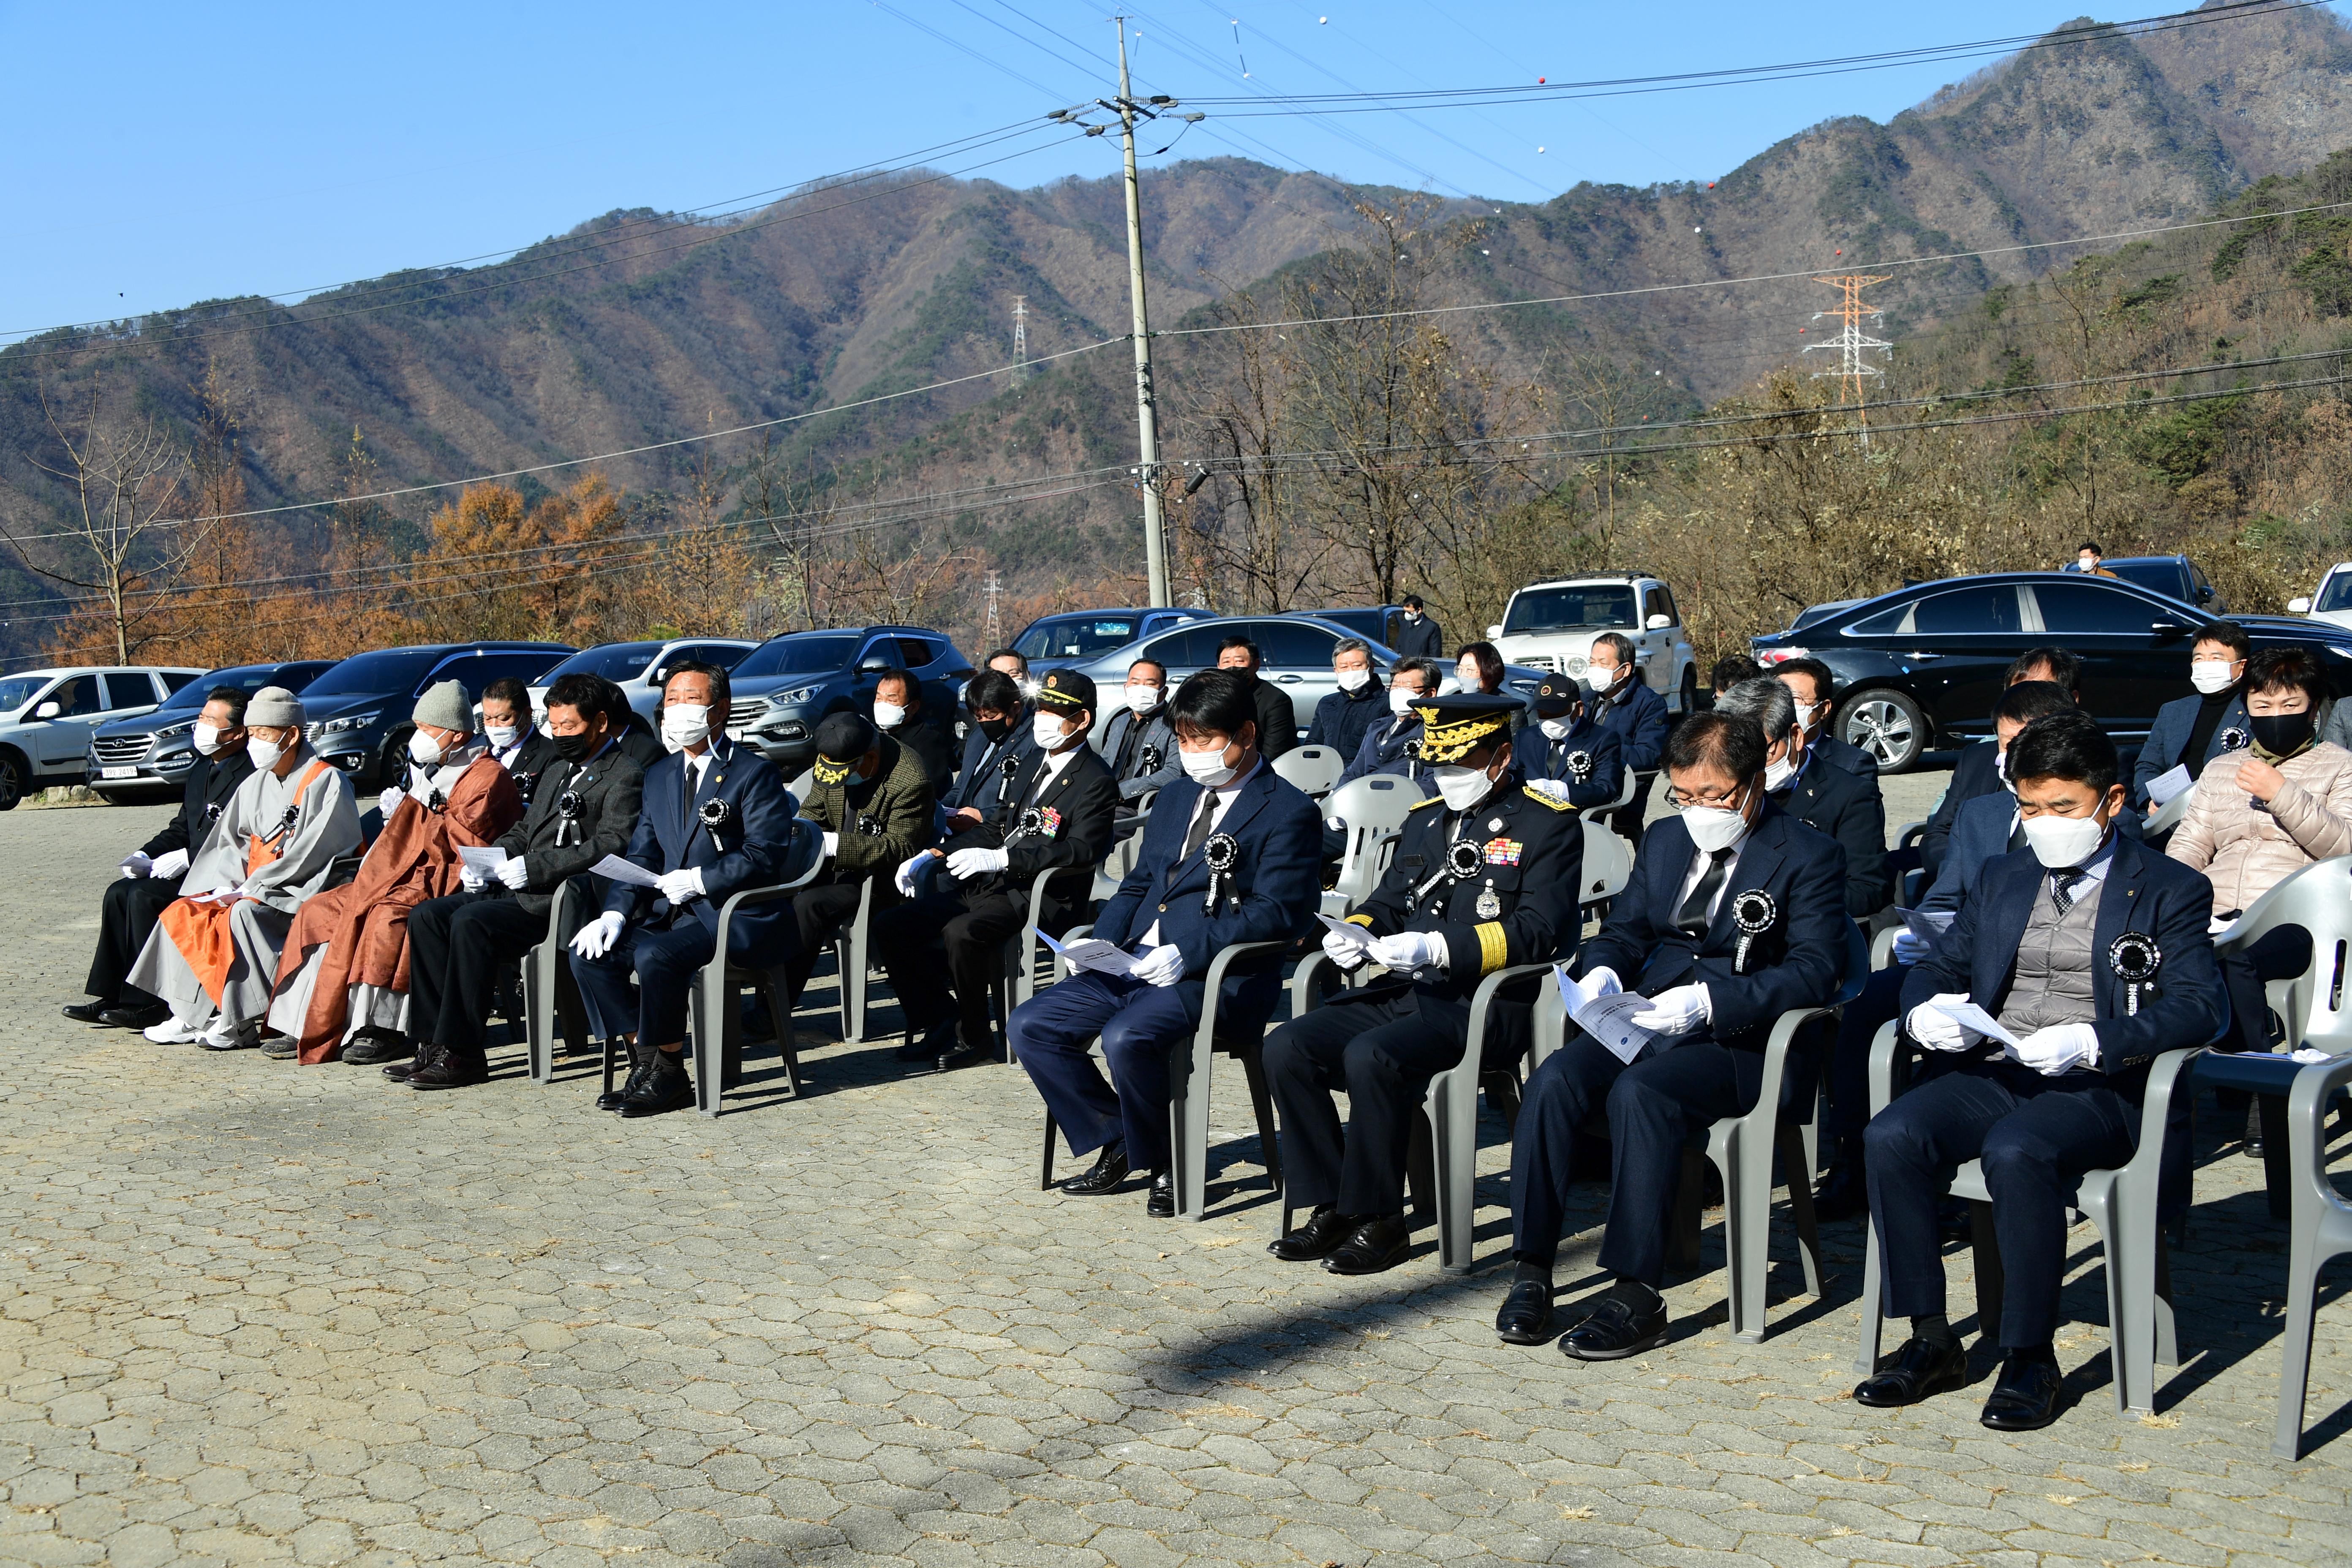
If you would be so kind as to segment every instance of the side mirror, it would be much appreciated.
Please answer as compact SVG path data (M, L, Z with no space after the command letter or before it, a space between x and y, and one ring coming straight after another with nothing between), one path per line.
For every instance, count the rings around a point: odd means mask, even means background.
M2290 614L2307 615L2312 611L2312 599L2299 596L2290 600L2287 608Z
M665 685L669 672L667 667L657 667L647 673L646 681L649 686L659 688Z
M857 673L862 676L870 675L877 675L893 668L887 659L878 657L874 657L862 661L857 668Z
M62 710L61 706L58 701L52 700L42 703L37 710L34 717L37 720L51 720L59 716Z
M1486 626L1486 635L1489 639L1499 638L1503 634L1503 626L1496 624Z
M1671 617L1663 614L1654 614L1647 617L1645 623L1645 630L1655 631L1666 629L1673 624Z
M2160 620L2151 623L2150 631L2159 638L2168 640L2186 634L2190 628L2169 620Z

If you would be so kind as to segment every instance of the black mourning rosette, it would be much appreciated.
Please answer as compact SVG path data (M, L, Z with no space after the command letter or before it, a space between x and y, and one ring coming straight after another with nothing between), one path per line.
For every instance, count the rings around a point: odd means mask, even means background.
M1226 896L1234 871L1239 860L1239 842L1229 833L1220 831L1211 835L1202 847L1203 862L1210 871L1210 885L1203 907L1205 912L1213 913L1220 900Z
M1594 766L1594 761L1591 752L1586 750L1579 750L1567 754L1564 760L1571 781L1580 784L1590 781Z
M726 852L720 831L734 819L731 805L723 797L714 796L703 802L697 811L698 819L710 835L715 851L721 854Z
M2136 1015L2142 988L2150 988L2162 962L2161 951L2152 937L2144 932L2126 931L2111 942L2107 955L2112 973L2125 984L2126 992L2126 1016Z
M1479 875L1485 864L1484 851L1479 845L1468 840L1458 840L1448 848L1447 869L1456 880L1465 880Z
M1039 806L1032 805L1023 809L1016 819L1015 826L1008 836L1008 841L1032 836L1043 836L1045 822L1043 810Z
M1747 974L1749 954L1755 940L1771 929L1778 918L1777 902L1762 889L1751 889L1734 895L1730 910L1734 925L1740 935L1735 953L1735 973Z

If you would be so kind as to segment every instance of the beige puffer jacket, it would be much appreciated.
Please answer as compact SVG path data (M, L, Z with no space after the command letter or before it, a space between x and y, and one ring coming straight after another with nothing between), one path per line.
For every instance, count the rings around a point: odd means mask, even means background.
M2265 812L2253 807L2251 795L2232 783L2240 753L2216 757L2201 773L2167 849L2168 856L2206 874L2213 885L2215 913L2249 908L2263 893L2307 863L2352 853L2352 752L2321 742L2279 765L2285 781Z

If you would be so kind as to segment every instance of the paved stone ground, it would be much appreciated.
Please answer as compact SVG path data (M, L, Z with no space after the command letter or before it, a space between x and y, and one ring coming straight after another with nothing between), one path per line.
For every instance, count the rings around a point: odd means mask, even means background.
M2112 1412L2093 1234L2079 1228L2063 1354L2079 1403L2048 1433L2003 1438L1975 1422L1986 1381L1906 1414L1866 1413L1849 1401L1860 1227L1833 1226L1829 1300L1801 1299L1791 1247L1776 1247L1774 1334L1760 1347L1728 1339L1713 1231L1706 1271L1671 1289L1677 1337L1652 1357L1600 1369L1495 1342L1506 1221L1498 1126L1482 1163L1481 1271L1457 1280L1422 1253L1389 1276L1346 1282L1265 1256L1273 1221L1237 1077L1220 1075L1215 1213L1202 1225L1146 1224L1139 1195L1082 1201L1036 1190L1040 1108L1019 1073L998 1067L901 1081L880 1044L812 1050L808 1100L779 1100L768 1056L729 1116L624 1122L592 1111L587 1074L536 1089L509 1051L492 1085L436 1097L391 1089L374 1072L166 1048L62 1022L86 960L99 882L160 811L116 808L0 816L6 1102L0 1200L0 1562L46 1563L2234 1563L2347 1562L2352 1371L2340 1299L2325 1311L2313 1404L2317 1451L2296 1466L2269 1457L2284 1233L2264 1217L2252 1163L2208 1141L2190 1246L2176 1265L2190 1360L2146 1422ZM1562 1268L1570 1302L1597 1289L1598 1188Z

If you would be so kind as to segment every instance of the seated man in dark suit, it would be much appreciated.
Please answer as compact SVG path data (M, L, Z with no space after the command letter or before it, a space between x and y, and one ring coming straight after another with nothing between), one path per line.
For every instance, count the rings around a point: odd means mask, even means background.
M1131 803L1183 777L1175 738L1169 716L1166 667L1150 657L1130 662L1118 704L1106 716L1100 716L1089 735L1118 784L1122 803Z
M84 989L90 1002L64 1005L64 1015L79 1022L141 1030L162 1023L170 1013L163 1001L129 984L128 972L147 943L165 909L178 898L184 875L226 803L254 769L246 749L246 691L224 684L209 692L192 729L194 759L184 781L181 808L154 836L121 863L121 877L109 883L102 900L100 936Z
M1128 974L1081 970L1014 1009L1007 1027L1013 1054L1032 1078L1076 1156L1100 1151L1092 1169L1063 1184L1063 1191L1090 1195L1113 1191L1137 1168L1151 1173L1147 1215L1165 1218L1176 1213L1170 1150L1171 1052L1197 1027L1205 1005L1205 975L1220 950L1235 943L1292 940L1312 926L1319 895L1317 812L1313 800L1277 775L1256 750L1256 705L1245 674L1219 670L1196 673L1180 687L1171 707L1186 778L1160 791L1149 816L1138 862L1106 905L1091 933L1142 961ZM1280 995L1280 969L1269 963L1226 972L1218 1013L1238 1037L1261 1032ZM1098 1033L1111 1079L1106 1084L1088 1050Z
M1660 1293L1685 1141L1717 1121L1754 1109L1769 1029L1784 1011L1827 1003L1838 992L1848 950L1844 858L1838 846L1767 799L1763 733L1748 718L1714 711L1684 720L1670 738L1664 758L1675 814L1654 825L1627 888L1580 956L1580 978L1611 977L1652 1003L1630 1021L1647 1033L1631 1062L1572 1026L1564 1045L1530 1079L1515 1132L1510 1187L1517 1273L1496 1316L1496 1331L1509 1343L1538 1343L1549 1333L1553 1268L1565 1223L1576 1138L1605 1103L1612 1146L1612 1196L1600 1263L1616 1281L1562 1340L1561 1351L1577 1360L1615 1360L1663 1343L1668 1317ZM1811 1091L1801 1073L1787 1092Z
M1843 771L1875 780L1879 771L1877 760L1871 753L1835 736L1829 722L1836 709L1834 675L1823 662L1809 658L1784 660L1775 665L1770 673L1789 687L1806 732L1806 749L1821 761L1832 763ZM1720 676L1728 659L1717 662L1717 672ZM1729 687L1717 685L1718 697Z
M2004 1278L2000 1332L2005 1361L1980 1418L1996 1430L2035 1430L2056 1418L2063 1378L2053 1346L2066 1258L2066 1194L2073 1177L2132 1157L2147 1068L2159 1051L2205 1044L2226 1016L2221 976L2208 931L2212 893L2206 878L2116 831L2127 808L2114 745L2089 715L2062 712L2027 725L2007 752L2029 848L1992 863L1938 947L1911 971L1903 994L1908 1035L1926 1049L1948 1054L1942 1071L1894 1101L1866 1129L1870 1205L1885 1266L1886 1311L1911 1319L1911 1335L1853 1394L1858 1404L1879 1407L1908 1405L1968 1381L1968 1353L1948 1321L1937 1206L1957 1166L1981 1160ZM1998 1046L1944 1010L1972 1002L2017 1040Z
M1040 872L1061 870L1048 884L1045 921L1087 903L1095 868L1108 853L1120 797L1108 767L1087 744L1097 693L1091 679L1077 669L1055 669L1045 675L1035 700L1035 748L1016 778L1012 796L988 821L906 859L895 869L894 889L910 900L875 918L875 942L904 1013L908 1037L898 1059L930 1063L944 1072L962 1060L994 1054L990 1008L992 984L1003 973L1003 946L1028 921L1031 886ZM935 938L944 946L945 965L929 949Z
M1998 750L1991 742L1979 742L1961 750L1947 791L1926 825L1920 846L1922 865L1931 882L1937 874L1958 810L1967 801L2003 789L2003 781L1993 770ZM2068 649L2048 647L2031 649L2012 661L2004 677L2003 689L2029 680L2054 683L2068 692L2073 702L2080 705L2081 659Z
M517 677L502 677L486 685L479 702L483 733L488 754L507 771L526 807L529 804L540 778L558 756L553 742L534 722L527 686Z
M1528 786L1583 810L1612 805L1622 792L1624 775L1622 743L1617 733L1601 728L1588 716L1591 689L1576 678L1554 674L1542 679L1533 699L1536 720L1532 733L1523 729L1514 740L1515 759Z
M971 722L955 784L940 801L943 837L975 826L995 812L1010 796L1013 780L1035 747L1029 709L1013 675L992 668L977 673L965 686L963 700Z
M1777 679L1762 679L1738 685L1717 700L1717 710L1742 715L1757 722L1768 740L1764 784L1770 800L1813 828L1837 840L1846 854L1846 912L1859 921L1875 913L1888 902L1885 810L1874 768L1869 775L1846 772L1816 756L1810 745L1790 686Z
M657 889L609 881L602 912L572 938L572 969L583 993L612 1036L628 1040L634 1068L625 1086L598 1106L632 1119L692 1105L695 1095L683 1054L689 992L698 973L715 957L719 911L735 892L787 881L795 829L790 796L780 771L758 752L730 742L724 732L731 699L727 672L690 659L674 666L664 688L662 739L679 747L645 775L641 809L624 858L659 879ZM780 900L745 903L729 922L729 957L747 968L775 968L791 952L795 933L789 902ZM804 868L814 854L805 849L799 861Z
M1252 683L1252 693L1258 718L1259 753L1270 761L1296 748L1298 742L1294 706L1287 692L1277 685L1265 680L1258 673L1263 661L1261 651L1254 641L1241 635L1228 635L1221 641L1217 667L1244 674Z
M2230 621L2217 620L2200 630L2191 647L2189 675L2194 692L2162 705L2134 765L2129 791L2131 806L2152 815L2159 808L2147 791L2150 783L2178 766L2185 766L2191 783L2200 776L2205 766L2225 752L2247 748L2251 734L2244 686L2252 643L2243 628Z
M952 783L956 760L951 735L926 709L920 683L908 669L894 668L876 676L871 717L878 731L915 754L921 765L936 799L947 793Z
M1443 678L1436 663L1412 657L1400 661L1390 676L1388 698L1390 719L1369 727L1353 758L1340 774L1334 788L1374 773L1391 773L1411 778L1423 772L1419 760L1422 721L1412 703L1435 694Z
M1637 775L1636 791L1630 807L1614 815L1611 825L1637 849L1643 836L1643 801L1661 763L1670 719L1664 698L1648 685L1638 664L1631 640L1612 631L1592 639L1586 677L1596 703L1595 721L1620 738L1625 767Z
M1318 702L1304 744L1331 747L1344 759L1352 759L1360 748L1364 735L1388 714L1388 707L1369 644L1360 637L1347 637L1335 644L1332 659L1338 689Z
M1344 969L1374 962L1389 972L1385 980L1342 994L1276 1031L1263 1049L1266 1078L1278 1108L1286 1202L1313 1211L1307 1221L1268 1248L1283 1261L1319 1260L1333 1274L1371 1274L1401 1262L1412 1245L1403 1196L1412 1131L1432 1079L1460 1062L1467 1045L1472 999L1485 976L1505 967L1545 962L1575 950L1584 836L1573 806L1522 784L1512 766L1511 721L1525 710L1517 697L1472 692L1440 695L1415 705L1425 727L1423 752L1440 794L1413 806L1381 884L1347 921L1363 935L1329 931L1323 946ZM1487 1063L1510 1063L1528 1048L1525 1000L1497 1006L1484 1045ZM1344 1131L1332 1095L1349 1094L1349 1120Z

